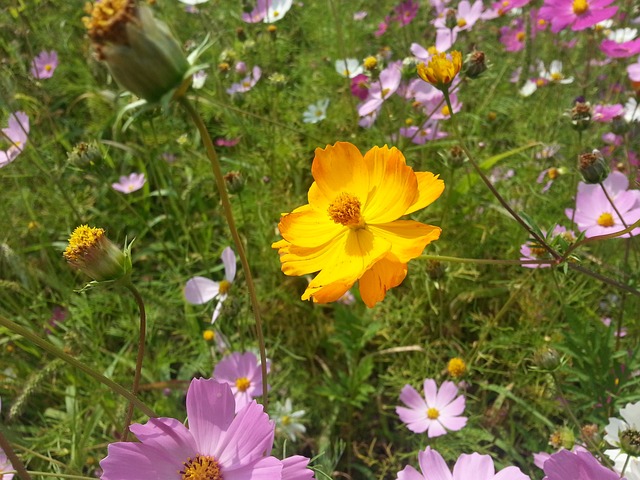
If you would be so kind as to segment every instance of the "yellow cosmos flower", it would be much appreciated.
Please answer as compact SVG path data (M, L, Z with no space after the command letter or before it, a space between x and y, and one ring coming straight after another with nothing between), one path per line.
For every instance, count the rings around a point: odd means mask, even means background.
M417 65L418 75L425 81L431 84L438 89L443 90L449 87L460 70L462 66L462 56L460 51L452 51L449 58L446 53L438 53L432 56L427 65L423 63Z
M271 245L278 250L285 275L297 276L319 272L302 295L302 299L323 303L336 301L358 281L362 299L369 308L384 299L387 290L400 284L407 274L407 262L421 254L426 245L440 237L441 228L399 218L423 208L435 201L444 189L444 182L431 172L415 172L407 165L401 152L394 147L374 147L363 156L355 146L346 142L339 142L334 145L316 149L312 170L314 181L308 192L308 203L283 216L278 226L284 239Z

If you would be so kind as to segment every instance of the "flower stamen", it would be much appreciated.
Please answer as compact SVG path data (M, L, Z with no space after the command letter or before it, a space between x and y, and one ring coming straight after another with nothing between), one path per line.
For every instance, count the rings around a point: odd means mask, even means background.
M439 410L435 408L431 407L427 410L427 418L431 420L435 420L439 418L440 414Z
M235 380L236 387L240 392L244 392L250 387L251 383L249 379L245 377L241 377Z
M197 455L196 457L187 459L184 463L184 468L178 472L181 476L181 480L223 480L223 476L218 462L213 456Z
M613 227L615 224L613 217L611 213L605 212L599 216L597 221L598 225L605 227Z
M328 209L328 213L330 217L335 223L352 227L360 227L364 226L364 220L361 215L361 203L356 197L342 191L331 204Z

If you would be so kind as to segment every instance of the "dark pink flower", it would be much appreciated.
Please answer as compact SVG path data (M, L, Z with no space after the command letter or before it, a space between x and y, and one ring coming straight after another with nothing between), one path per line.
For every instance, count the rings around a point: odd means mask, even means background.
M236 146L239 142L240 141L240 137L229 139L221 137L216 139L214 143L218 146L227 147L232 147Z
M407 26L416 16L420 5L412 0L407 0L397 5L394 9L395 17L394 19L402 26Z
M578 480L619 480L620 476L616 473L600 464L598 460L589 452L585 450L576 450L574 453L567 450L561 450L556 453L551 455L544 463L545 480L565 480L569 479Z
M377 38L383 35L387 30L392 17L388 16L385 16L385 18L383 21L379 23L378 28L374 34Z
M640 38L635 38L637 33L636 29L625 28L616 30L610 33L607 38L601 42L600 48L609 58L626 58L640 53Z
M623 114L624 108L622 104L618 104L602 105L601 104L593 106L593 111L592 120L597 122L606 123L611 122L615 118Z
M369 77L364 74L359 74L351 79L351 93L355 96L361 100L365 100L367 98L369 90Z
M608 7L615 0L545 0L543 5L540 9L539 16L543 19L551 22L551 32L556 33L568 27L575 31L583 30L593 26L599 22L611 18L618 10L618 6Z
M524 21L520 18L519 18L512 22L511 26L505 26L500 28L500 42L505 46L505 50L511 52L516 52L522 50L524 47L524 42L526 38L526 34L524 25Z

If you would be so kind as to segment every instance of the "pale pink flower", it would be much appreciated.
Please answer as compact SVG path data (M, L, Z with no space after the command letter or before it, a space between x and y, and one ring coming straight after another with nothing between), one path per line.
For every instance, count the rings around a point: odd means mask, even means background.
M613 471L606 468L589 452L583 449L577 450L573 452L563 449L551 455L544 463L543 467L545 474L544 480L619 480L620 476Z
M358 108L358 115L365 116L374 111L379 109L385 100L389 98L399 88L401 77L401 71L399 65L393 64L380 72L379 79L371 84L368 92L369 96Z
M56 51L53 50L49 52L45 51L40 52L38 56L33 59L31 73L36 79L47 79L52 77L58 65L58 56Z
M142 189L146 182L144 173L136 173L134 172L127 176L119 176L119 182L115 183L112 183L112 188L115 190L125 194L128 194Z
M439 130L437 120L430 119L420 127L416 126L405 127L401 128L399 132L401 136L411 139L412 143L421 145L429 141L447 137L447 133Z
M640 82L640 57L638 57L638 61L635 63L627 66L627 69L628 75L631 81L636 82Z
M262 396L263 388L260 363L254 353L248 352L243 353L235 352L223 358L216 365L213 372L213 377L218 381L229 385L235 398L236 406L236 412L241 410L255 398ZM267 372L270 366L267 362Z
M262 71L260 67L254 66L251 74L244 78L241 82L237 83L233 83L231 87L226 90L228 94L242 93L247 92L253 88L261 77Z
M458 389L454 382L444 381L439 390L434 379L426 379L423 386L424 398L410 385L404 385L399 398L408 408L400 406L396 407L396 412L411 432L420 433L426 432L429 438L437 437L445 434L449 431L457 431L463 428L467 422L467 417L459 416L463 413L465 406L465 398L458 395Z
M21 111L10 114L8 121L8 127L2 129L2 135L0 135L0 141L7 141L11 144L6 151L0 151L0 168L1 168L12 162L23 150L27 141L30 128L28 115Z
M367 17L368 13L365 11L358 11L353 14L353 20L355 21L359 21L363 20Z

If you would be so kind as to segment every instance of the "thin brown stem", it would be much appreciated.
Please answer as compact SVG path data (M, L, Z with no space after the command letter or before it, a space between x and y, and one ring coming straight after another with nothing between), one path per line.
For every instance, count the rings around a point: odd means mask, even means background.
M12 448L9 442L4 435L1 428L0 431L0 449L3 450L6 456L11 463L11 464L18 475L22 480L32 480L24 465L20 459L15 453ZM2 473L0 471L0 476Z

